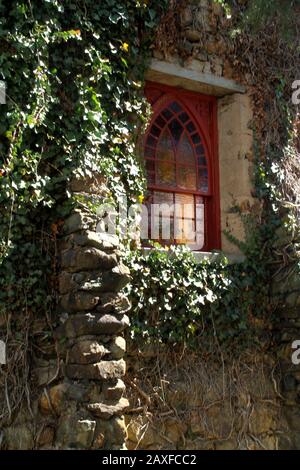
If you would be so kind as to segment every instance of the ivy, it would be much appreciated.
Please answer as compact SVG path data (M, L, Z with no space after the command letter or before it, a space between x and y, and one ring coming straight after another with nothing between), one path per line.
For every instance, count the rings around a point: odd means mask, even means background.
M75 203L68 191L68 183L74 174L90 176L95 170L107 176L112 198L116 200L123 194L134 200L144 191L144 176L135 153L135 137L145 121L146 104L142 93L144 72L155 27L168 1L102 0L43 0L39 1L3 0L0 5L0 79L6 82L7 104L1 106L0 137L0 312L20 314L27 312L43 311L49 298L48 277L51 271L52 245L56 232L55 225L68 214Z
M129 254L127 261L131 271L132 281L126 292L130 297L133 305L131 317L131 335L137 343L156 342L177 346L184 344L190 348L196 348L200 341L215 336L219 341L232 344L236 342L240 346L255 340L254 334L255 322L250 316L253 307L261 303L261 308L256 311L255 318L263 318L267 290L265 284L256 284L265 276L264 268L257 269L257 264L249 259L240 264L230 266L224 255L216 253L212 260L205 259L198 261L189 249L183 246L172 246L167 249L157 245L149 252L136 250Z

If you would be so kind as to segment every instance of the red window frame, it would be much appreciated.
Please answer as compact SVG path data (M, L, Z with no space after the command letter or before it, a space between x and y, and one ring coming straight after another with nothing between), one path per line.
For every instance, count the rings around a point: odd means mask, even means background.
M171 102L177 102L188 115L201 138L202 144L205 150L205 154L207 162L208 176L208 191L204 192L199 190L187 189L183 189L177 186L166 186L148 183L148 190L153 191L187 194L202 197L205 202L205 242L203 248L199 251L208 251L221 249L220 210L219 172L218 149L217 108L217 100L214 96L204 95L179 88L150 82L146 82L145 91L145 95L152 106L153 112L152 118L146 133L144 143L144 150L153 124L157 118ZM195 149L196 145L190 140L195 154Z

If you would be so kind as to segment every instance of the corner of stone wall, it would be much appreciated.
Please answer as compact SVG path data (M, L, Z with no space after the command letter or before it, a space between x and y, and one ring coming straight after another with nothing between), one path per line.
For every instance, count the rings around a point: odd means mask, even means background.
M123 414L129 403L123 396L125 387L123 379L126 367L124 357L126 346L122 333L129 324L128 312L130 308L129 300L119 292L129 280L129 272L120 259L118 237L96 232L97 218L83 204L81 208L77 208L65 221L59 246L60 272L58 281L59 289L59 304L58 309L61 323L55 331L55 337L59 348L61 379L45 388L39 403L40 410L46 416L56 416L57 423L53 447L60 449L74 448L81 449L125 449L126 431ZM71 187L73 193L87 202L90 198L101 197L106 193L105 185L101 179L93 178L93 180L73 180Z
M275 247L279 252L288 247L285 251L286 255L286 259L281 264L285 264L285 267L279 270L277 265L272 284L272 299L278 306L277 310L278 320L277 336L279 347L278 354L281 366L282 384L281 392L284 398L283 405L283 413L286 419L288 431L280 438L280 448L284 450L296 450L300 449L300 365L293 364L292 357L294 351L292 347L294 341L300 341L300 278L299 273L292 261L293 257L287 256L293 252L293 234L287 232L284 228L280 228L277 232L278 240Z

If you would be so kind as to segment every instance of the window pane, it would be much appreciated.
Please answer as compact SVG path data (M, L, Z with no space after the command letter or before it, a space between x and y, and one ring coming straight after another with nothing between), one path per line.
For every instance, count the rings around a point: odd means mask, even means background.
M188 165L195 165L195 159L193 149L188 138L186 134L185 133L181 140L177 150L177 160Z
M179 121L177 119L173 119L169 125L169 130L170 128L171 133L177 147L178 144L183 131L183 128Z
M191 122L186 126L188 131L191 133L195 131L196 131L196 129L193 123Z
M148 173L149 171L154 172L155 170L155 161L153 160L146 160L146 168Z
M150 133L157 138L159 137L161 131L157 126L153 125L151 128L151 129Z
M194 197L193 195L185 194L176 193L175 196L175 203L178 204L184 205L187 204L194 204Z
M177 242L180 243L186 243L189 241L195 241L195 209L194 196L190 195L176 194L175 197L176 204L175 207L175 222L174 227L175 231L174 235Z
M149 135L149 137L147 139L147 145L151 147L155 147L157 143L157 141L153 136Z
M196 190L196 171L194 167L186 167L179 165L178 168L177 172L178 182L178 186L184 189L192 190Z
M147 174L147 178L149 186L151 184L155 184L155 174L154 172L150 172L150 170Z
M197 134L199 133L195 134L192 136L192 140L194 144L200 144L201 142L201 140L199 134Z
M165 109L162 113L163 116L167 121L170 120L173 115L171 111L167 109Z
M208 172L207 168L204 168L202 167L198 169L198 190L204 192L208 192Z
M155 158L155 153L154 149L153 149L149 147L145 147L145 157L148 158Z
M156 190L153 194L153 203L158 204L166 204L173 205L174 203L174 197L173 193L157 191Z
M185 113L181 113L179 116L179 118L182 123L186 123L189 119L189 118L188 114L184 112Z
M206 166L206 158L203 156L199 156L198 159L198 165L201 166Z
M151 207L151 238L156 240L160 239L164 241L164 243L169 243L173 238L173 230L174 208L174 197L173 193L160 192L156 191L153 194L153 199Z
M161 128L163 128L165 126L166 122L162 117L163 116L158 116L156 120L155 119L155 124Z
M199 155L205 155L205 151L203 145L200 145L196 147L196 154Z
M157 184L165 185L170 186L175 186L176 184L175 168L175 164L166 162L158 161L157 164Z
M174 160L174 151L170 134L167 129L165 129L160 138L157 148L156 157L161 160Z
M180 105L176 102L173 102L170 106L170 107L175 113L179 113L182 109Z

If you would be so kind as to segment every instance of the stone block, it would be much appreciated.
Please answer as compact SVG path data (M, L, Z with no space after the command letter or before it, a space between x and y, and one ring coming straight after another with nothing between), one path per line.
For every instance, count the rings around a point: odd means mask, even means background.
M120 359L125 356L126 350L126 342L124 338L120 336L118 336L114 338L110 344L109 347L111 354L114 359Z
M67 384L63 383L51 387L49 390L45 390L40 398L39 403L39 407L40 411L44 414L49 414L60 415L64 409L65 405L68 388Z
M288 406L286 407L285 408L285 416L290 429L290 430L298 432L300 432L300 410L299 406Z
M72 313L84 311L91 311L96 307L99 302L100 298L93 293L85 292L76 292L72 293L66 294L60 297L59 306L60 309L65 312Z
M91 447L93 440L94 434L96 427L96 421L91 419L88 414L86 414L79 412L74 415L62 415L60 419L58 424L56 444L57 448L60 449L72 448L79 449L87 449Z
M106 355L111 352L101 344L98 343L97 340L83 340L78 342L70 349L68 357L68 362L71 364L89 364L98 362Z
M70 241L80 246L84 246L93 247L105 251L107 250L110 251L119 247L120 243L119 237L116 235L105 233L86 230L86 231L79 233L75 233L70 237Z
M66 367L66 375L70 378L74 379L99 380L106 380L122 378L125 374L126 370L126 366L125 361L121 359L122 360L116 361L101 361L97 363L93 364L81 365L68 364Z
M109 420L103 420L97 419L97 426L95 436L95 442L92 448L97 448L97 439L101 442L103 447L110 450L115 446L122 447L127 437L126 425L123 417L113 417Z
M91 216L86 214L82 212L75 212L67 218L64 222L63 229L64 234L68 235L69 234L82 230L90 229L96 226L96 222Z
M116 403L92 403L87 405L88 411L92 413L95 417L100 418L104 420L110 420L113 416L122 415L129 406L129 402L126 398L122 398Z
M128 299L124 294L118 293L119 294L113 293L103 293L100 298L99 303L96 309L98 312L105 313L112 313L118 315L125 313L129 311L131 307L130 301Z
M120 400L122 397L126 387L123 381L119 379L116 380L107 382L104 382L102 389L102 394L105 401L115 402Z
M110 314L86 313L87 314L80 314L69 317L61 328L61 334L69 338L73 338L86 335L116 335L122 332L125 328L129 326L129 318L125 315L121 316L118 318Z
M201 32L195 29L189 28L185 30L184 34L187 39L188 40L193 43L194 42L199 42L201 39Z
M106 270L111 269L117 266L118 262L117 258L115 254L108 254L96 248L93 247L72 249L64 251L61 256L61 269L70 272L79 272L89 270L95 270L102 269Z
M64 271L59 275L59 290L60 294L66 294L70 292L79 290L93 293L96 295L105 292L118 292L130 281L130 274L128 268L121 263L120 263L110 271L101 272L97 271L91 272L82 272L72 273Z
M265 433L269 433L276 430L278 426L278 409L271 405L267 405L260 403L256 403L250 417L249 422L249 428L252 434L257 435L263 434Z

